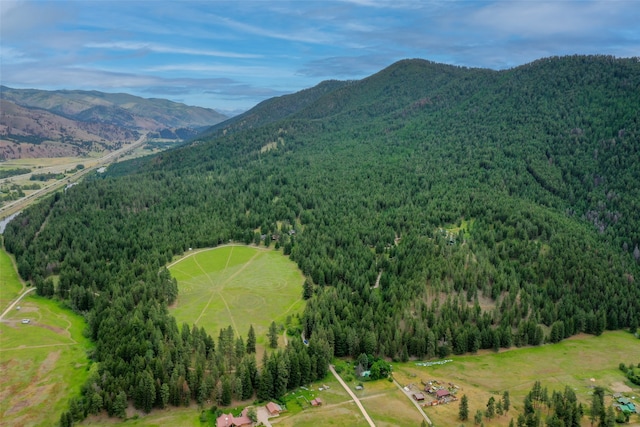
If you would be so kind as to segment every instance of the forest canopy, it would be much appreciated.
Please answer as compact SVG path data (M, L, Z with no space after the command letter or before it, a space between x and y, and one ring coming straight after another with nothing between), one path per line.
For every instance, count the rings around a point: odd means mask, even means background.
M245 127L236 119L228 132L220 132L169 152L112 166L109 171L28 209L9 224L5 232L5 247L15 255L21 277L32 280L41 294L59 297L86 317L100 371L85 388L80 407L117 415L124 399L131 398L143 409L210 398L225 403L231 395L277 398L289 388L323 376L331 356L372 355L391 359L428 358L495 348L556 342L580 332L599 334L606 329L637 328L640 315L640 117L640 62L597 55L543 59L511 70L496 71L449 66L421 60L404 60L362 81L324 86L321 94L289 97L291 104L271 103L270 116ZM279 249L297 263L307 279L303 290L308 302L301 322L310 346L297 343L270 355L259 368L235 338L221 331L216 345L210 334L218 333L175 323L166 308L177 297L177 286L163 266L186 249L215 246L229 241L266 244L277 234ZM60 275L55 288L50 276Z

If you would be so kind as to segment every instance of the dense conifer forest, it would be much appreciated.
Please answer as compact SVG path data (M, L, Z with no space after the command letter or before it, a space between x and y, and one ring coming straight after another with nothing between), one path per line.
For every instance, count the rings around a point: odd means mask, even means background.
M235 120L228 130L160 155L114 165L107 174L84 182L23 212L5 229L5 247L16 256L20 276L33 281L40 294L61 298L87 318L88 333L97 346L91 357L100 366L66 416L76 419L101 410L120 416L129 398L141 409L213 400L225 405L233 398L279 398L289 389L324 376L330 357L366 354L398 360L440 357L486 349L556 342L578 333L601 334L605 329L637 329L640 308L640 61L602 56L553 57L505 71L462 68L419 60L401 61L364 80L325 86L318 96L294 97L283 113L283 101L272 102L268 119ZM177 285L163 266L189 248L216 246L229 241L276 245L297 263L307 279L304 290L308 303L301 321L309 347L294 339L287 349L274 351L259 364L234 330L214 331L176 323L166 309L177 297ZM281 236L278 242L268 241L273 233ZM60 275L56 286L50 276Z

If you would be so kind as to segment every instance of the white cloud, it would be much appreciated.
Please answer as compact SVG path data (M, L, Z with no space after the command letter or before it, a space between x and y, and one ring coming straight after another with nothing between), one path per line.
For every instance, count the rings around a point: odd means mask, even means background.
M546 56L578 53L609 54L620 56L640 56L640 1L632 0L414 0L252 1L205 2L185 1L28 1L0 0L0 48L3 84L16 87L71 88L113 90L174 95L192 99L199 92L198 102L211 106L204 93L246 107L271 95L292 92L331 78L350 79L366 77L402 58L421 58L459 65L496 68L512 67ZM38 61L38 67L26 65L29 61Z
M120 42L86 43L85 47L90 48L103 49L126 50L146 50L158 53L164 53L188 55L222 57L228 58L249 59L262 58L263 55L244 53L228 52L216 50L202 49L196 49L185 47L168 46L154 43L122 41Z
M73 14L64 12L62 8L56 7L56 2L35 2L8 0L0 0L0 33L3 40L12 37L27 37L38 32L43 28L48 28L51 23L63 21L64 20L73 19Z
M0 58L2 58L0 65L18 64L22 64L30 62L35 62L36 60L30 57L23 52L17 49L13 48L9 46L0 45Z
M281 28L281 26L268 20L262 20L260 26L238 21L230 18L217 16L218 22L234 30L244 34L264 37L295 42L300 42L314 44L326 44L334 41L335 37L331 34L313 27L308 20L305 26L302 21L297 25L288 25L285 30L278 31L272 28Z
M294 74L291 69L285 67L263 66L244 66L228 64L215 64L193 63L175 63L145 68L144 71L149 72L171 72L175 71L205 73L214 73L226 75L241 76L261 77L269 75L277 75L281 77L293 76Z
M468 24L477 27L483 27L489 30L524 37L536 37L563 34L576 36L604 29L613 24L617 16L621 10L614 6L624 3L609 1L605 2L579 1L538 1L534 2L524 1L507 1L492 3L468 17Z
M341 2L358 6L380 9L417 9L431 3L439 3L442 1L423 1L409 0L411 1L403 0L340 0Z

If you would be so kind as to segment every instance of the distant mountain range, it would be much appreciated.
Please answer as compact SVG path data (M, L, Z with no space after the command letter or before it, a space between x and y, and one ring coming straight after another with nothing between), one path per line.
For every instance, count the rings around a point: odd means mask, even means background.
M14 89L0 85L0 158L41 157L64 155L81 155L93 151L116 149L123 143L134 141L146 132L149 136L167 139L187 139L196 135L203 129L226 120L226 116L211 109L189 106L163 99L147 99L127 94L71 90L50 91L31 89Z
M23 279L32 278L40 295L55 295L87 318L87 335L95 344L93 359L103 374L90 376L70 413L89 413L90 402L99 401L110 415L130 399L140 408L144 397L150 406L181 405L232 394L234 399L278 400L287 391L324 377L332 356L400 361L435 359L487 350L554 343L580 333L599 335L607 329L637 332L640 313L640 63L637 59L602 56L573 56L541 59L526 65L502 71L451 66L418 59L400 61L362 80L349 82L326 82L302 92L265 101L246 113L213 127L190 143L151 156L115 163L104 173L29 208L8 225L2 237ZM175 301L180 289L163 266L192 248L206 248L231 242L275 247L297 264L304 276L299 287L307 306L289 327L308 341L293 338L285 349L269 350L269 360L254 368L254 354L240 358L232 339L222 336L215 347L211 322L179 326L166 307ZM223 362L226 369L204 369L210 360ZM245 333L229 326L232 335Z

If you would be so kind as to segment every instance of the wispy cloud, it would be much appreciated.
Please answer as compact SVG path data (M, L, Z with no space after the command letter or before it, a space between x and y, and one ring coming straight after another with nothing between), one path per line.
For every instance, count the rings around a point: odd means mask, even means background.
M7 64L22 64L37 61L33 58L28 57L25 53L21 51L8 46L0 45L0 56L2 63Z
M165 72L177 72L210 73L226 75L252 77L259 78L274 73L282 77L290 76L291 77L295 75L289 68L285 67L249 66L225 64L199 63L175 63L149 67L144 70L152 73Z
M197 2L160 0L131 2L113 1L48 2L31 0L0 0L0 68L2 84L15 87L74 88L120 91L162 97L225 110L248 108L268 97L307 88L327 79L356 79L370 75L400 59L417 57L453 64L497 69L515 66L546 56L582 53L640 56L640 1L622 0L505 1L501 0L458 1L453 0L335 0L326 2L285 0L270 2L259 0Z
M379 70L389 65L395 61L390 61L383 55L374 55L338 57L332 57L324 58L308 62L301 68L297 71L301 75L311 77L323 77L329 75L335 76L341 79L348 79L361 78L371 74L371 70Z
M467 23L477 28L482 27L500 34L516 35L523 38L528 37L547 37L555 35L568 35L579 36L611 28L621 16L616 12L616 1L599 2L583 1L578 8L574 2L553 1L531 2L501 2L489 4L468 17Z
M334 40L334 36L326 32L321 31L317 28L306 26L301 21L300 25L289 25L286 31L273 29L278 27L271 24L268 20L262 21L258 24L251 24L226 17L218 17L218 22L231 29L242 34L255 36L301 43L320 44L329 43Z
M147 51L161 53L166 53L183 55L206 56L229 58L237 58L252 59L264 57L263 55L247 53L226 52L217 50L203 49L196 49L185 47L170 46L146 42L140 42L122 41L120 42L112 42L90 43L85 44L85 47L89 48L115 50L128 50Z

